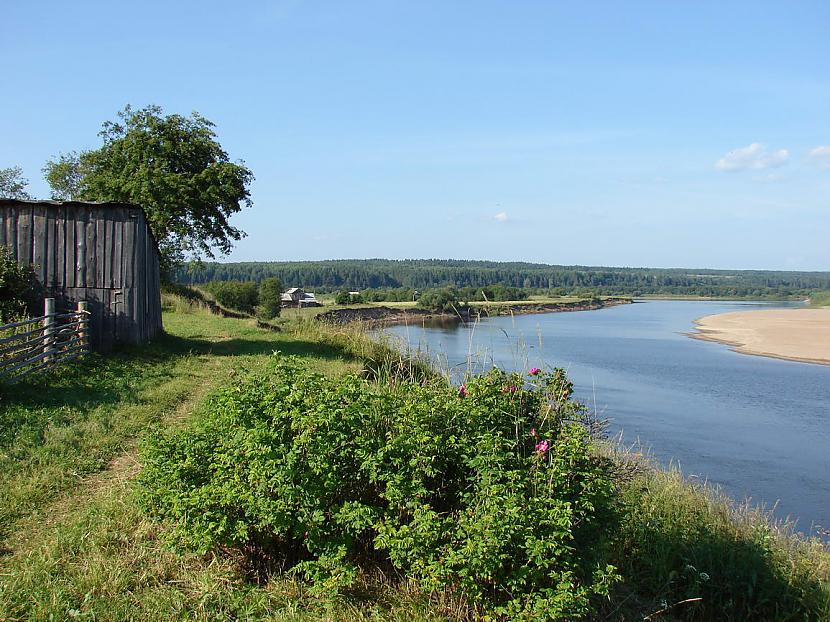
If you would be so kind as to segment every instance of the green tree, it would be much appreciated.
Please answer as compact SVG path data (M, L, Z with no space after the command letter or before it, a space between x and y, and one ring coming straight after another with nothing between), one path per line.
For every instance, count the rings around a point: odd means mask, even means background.
M0 245L0 323L7 323L34 313L37 309L37 305L41 302L42 288L31 265L18 264L12 257L7 247Z
M281 303L282 285L278 278L267 278L260 283L258 295L259 303L257 310L258 315L263 319L268 320L272 319L280 315Z
M0 198L28 200L32 198L26 190L29 181L22 176L22 169L18 166L14 166L8 168L0 169Z
M353 294L344 290L340 290L336 295L335 299L335 303L339 305L362 304L364 300L363 296L359 293Z
M204 288L215 297L216 301L225 308L243 312L249 314L253 314L259 302L258 293L258 288L254 282L228 281L215 281L205 285Z
M460 301L460 295L456 287L451 286L446 288L426 290L418 300L417 305L418 307L434 311L441 311L447 313L453 312L467 306L467 304Z
M46 163L42 170L45 179L51 187L51 198L61 200L76 200L81 198L83 186L83 167L80 154L74 151L66 154L62 154Z
M175 114L165 116L157 105L135 110L128 106L118 114L119 121L104 123L100 134L105 144L99 149L80 154L79 164L83 174L80 182L82 199L130 202L143 207L163 255L163 269L167 272L187 257L214 256L214 250L226 255L244 233L229 224L228 219L244 207L251 205L249 189L254 174L241 162L233 163L217 141L213 123L194 112L188 117Z

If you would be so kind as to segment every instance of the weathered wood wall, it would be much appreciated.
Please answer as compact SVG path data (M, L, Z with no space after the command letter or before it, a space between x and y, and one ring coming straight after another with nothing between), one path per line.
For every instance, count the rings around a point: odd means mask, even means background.
M32 264L49 295L57 298L59 306L70 307L80 300L87 300L92 314L90 339L93 349L106 352L116 343L143 343L157 335L162 328L160 294L159 256L156 243L149 230L143 210L134 206L112 203L103 204L75 202L35 202L0 200L0 243L9 247L17 261Z

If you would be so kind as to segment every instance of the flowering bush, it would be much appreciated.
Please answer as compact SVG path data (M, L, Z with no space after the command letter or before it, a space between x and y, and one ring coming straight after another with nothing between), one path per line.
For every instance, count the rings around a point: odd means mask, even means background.
M447 590L459 593L480 610L512 619L573 620L590 614L595 599L605 596L618 575L607 563L603 534L615 516L610 463L592 453L591 438L580 423L584 409L570 399L572 387L561 370L535 375L532 386L524 389L523 377L496 371L467 380L463 391L445 384L398 383L394 388L352 376L332 379L307 372L293 360L276 357L268 373L227 389L212 400L208 414L190 430L152 436L143 449L145 467L139 479L143 507L170 527L169 532L178 545L203 550L219 545L255 547L277 557L320 590L338 591L353 583L361 566L389 565L420 582L426 591Z

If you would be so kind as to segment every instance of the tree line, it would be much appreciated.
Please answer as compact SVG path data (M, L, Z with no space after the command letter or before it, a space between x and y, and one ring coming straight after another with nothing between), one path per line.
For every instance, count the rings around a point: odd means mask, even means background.
M461 288L485 288L497 285L520 290L525 293L542 293L558 295L689 295L719 297L783 298L809 295L811 291L830 290L830 273L746 270L738 271L699 269L621 268L552 265L531 263L452 260L392 260L370 259L297 262L253 262L229 263L209 262L180 268L175 275L177 281L188 284L230 280L259 282L265 278L276 277L286 286L296 286L326 292L345 290L360 290L364 300L411 300L414 291L451 286Z

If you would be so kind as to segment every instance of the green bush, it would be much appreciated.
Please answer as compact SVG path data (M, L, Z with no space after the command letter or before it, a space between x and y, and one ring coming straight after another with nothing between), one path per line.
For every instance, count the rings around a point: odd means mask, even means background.
M363 297L359 294L352 294L347 291L339 291L336 295L335 299L335 303L339 305L359 304L363 303Z
M451 286L439 289L431 289L424 292L417 301L417 306L424 309L448 313L452 313L468 306L460 301L460 294L457 288Z
M259 302L259 294L257 286L255 282L231 281L215 281L206 284L204 287L209 293L213 295L218 303L226 308L250 314L254 313Z
M281 304L282 285L279 279L275 278L268 278L263 280L260 284L258 292L258 302L257 313L260 318L267 320L280 316Z
M525 388L525 378L496 371L472 379L460 389L443 383L373 383L355 375L332 379L304 371L294 360L276 358L267 373L244 381L213 398L206 416L189 430L151 436L143 448L144 469L139 479L141 504L152 516L167 523L175 543L204 551L220 545L258 549L312 582L316 590L337 592L353 584L361 568L390 566L418 581L425 591L446 590L461 596L480 611L526 620L573 620L588 615L619 577L607 562L604 535L616 519L610 461L596 456L582 420L584 408L569 400L572 388L562 371L537 374Z
M0 323L8 323L21 318L33 315L42 315L42 305L43 291L32 266L19 264L13 259L8 248L0 245Z

